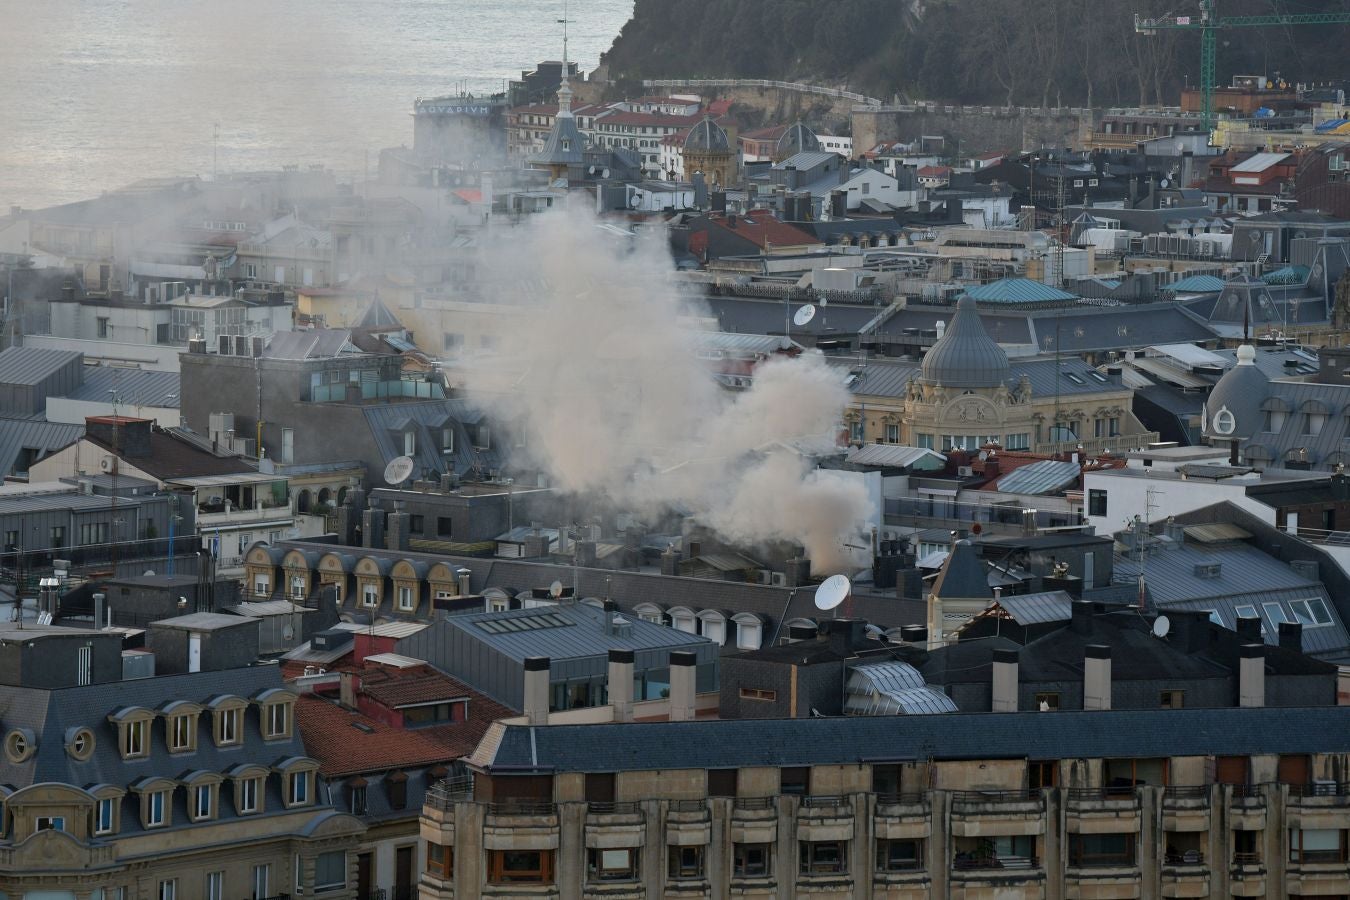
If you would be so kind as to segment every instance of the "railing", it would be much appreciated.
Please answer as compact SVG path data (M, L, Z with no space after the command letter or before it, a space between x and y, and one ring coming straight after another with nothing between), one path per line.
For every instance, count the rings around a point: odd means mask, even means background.
M920 805L927 802L927 795L920 793L878 793L876 797L877 806L888 805Z
M1076 868L1111 868L1134 867L1136 863L1135 857L1131 854L1115 856L1071 856L1069 860L1069 866Z
M489 804L489 814L500 816L547 816L556 814L557 809L556 804L550 801L521 799L511 799L507 800L495 801Z
M1102 786L1093 788L1072 788L1067 790L1067 800L1072 801L1090 801L1103 800L1132 801L1136 799L1135 786Z
M1257 866L1261 864L1261 854L1256 852L1234 852L1232 862L1235 867L1248 866Z
M1289 797L1294 798L1317 797L1339 797L1350 796L1350 783L1344 782L1329 782L1289 785Z
M625 814L634 814L640 812L640 804L636 802L588 801L587 808L588 812L592 814L618 815Z
M835 808L849 805L846 797L835 795L808 795L801 798L801 806L804 808Z
M1236 799L1264 799L1264 794L1259 784L1234 784L1230 786L1232 790L1232 797Z
M1181 852L1169 852L1164 854L1164 864L1172 866L1193 866L1204 865L1205 859L1203 852L1196 850L1190 850Z
M1040 867L1040 862L1038 857L1006 856L978 856L962 857L959 853L953 862L953 869L960 870L1009 869L1035 869Z
M703 87L748 87L771 88L838 98L869 106L881 106L883 101L862 94L841 89L802 83L760 79L647 79L643 81L644 87L666 88Z
M426 804L443 811L450 811L457 802L473 801L473 781L469 778L462 779L447 779L437 783L427 792L425 802Z
M1164 800L1176 800L1199 799L1208 800L1210 796L1210 787L1206 785L1183 786L1175 785L1170 785L1164 788Z
M952 792L952 798L955 803L974 804L1032 802L1040 801L1042 794L1039 790L1020 790L956 791Z
M707 804L705 800L699 799L682 799L680 800L670 800L668 808L670 812L705 812L707 809Z
M733 802L734 809L739 810L770 810L775 808L776 804L776 798L772 797L736 797Z

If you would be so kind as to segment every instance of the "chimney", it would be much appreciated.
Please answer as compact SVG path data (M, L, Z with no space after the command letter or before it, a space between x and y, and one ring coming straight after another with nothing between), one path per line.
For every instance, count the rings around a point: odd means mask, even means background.
M630 649L610 649L608 655L608 692L609 702L613 709L613 721L618 722L631 722L633 718L634 680L634 652Z
M695 717L696 667L697 663L696 653L690 651L672 651L669 658L670 698L670 721L692 721Z
M814 626L800 625L793 625L788 627L788 642L793 643L816 640L818 636L818 631Z
M1084 669L1083 706L1084 710L1109 710L1111 706L1111 648L1105 645L1093 644L1085 647Z
M471 594L471 570L462 567L456 570L457 588L459 595L466 596Z
M1241 647L1239 665L1239 706L1244 707L1261 707L1265 705L1265 644L1247 644Z
M94 605L93 610L93 628L100 629L104 627L105 607L106 595L100 591L92 595Z
M662 575L671 576L679 576L679 565L683 556L672 544L662 553L660 565Z
M357 696L360 685L360 676L353 672L343 671L339 677L339 703L345 709L354 710L358 708Z
M995 649L993 653L992 672L992 712L1017 712L1019 707L1019 674L1018 651L1011 649Z
M927 641L927 630L926 626L920 625L907 625L901 627L900 633L902 642L917 645L926 645Z
M548 724L549 714L550 674L550 659L546 657L529 657L523 660L524 674L523 711L530 726L542 726Z
M618 604L614 601L607 599L603 601L603 610L602 631L606 634L613 634L615 630L614 625L614 617L619 614L619 609Z
M792 588L804 586L810 581L811 560L801 557L794 557L786 561L785 568L786 585Z
M394 511L388 515L385 542L386 548L392 551L406 551L409 546L410 515L404 510L404 502L397 499L394 503Z
M385 514L378 506L376 500L372 498L369 507L363 512L362 545L367 548L379 548L384 546Z
M576 557L576 565L583 567L595 567L597 558L596 544L593 540L576 541L575 553Z
M1236 633L1246 644L1259 643L1264 643L1261 632L1262 626L1260 618L1253 616L1249 617L1243 616L1236 619Z
M1071 610L1071 618L1070 627L1073 634L1088 635L1092 633L1092 619L1094 608L1092 601L1079 600L1072 603Z
M1302 624L1297 622L1286 622L1279 623L1278 642L1282 649L1298 652L1302 653Z
M105 416L86 417L86 434L111 448L124 457L144 457L150 454L151 437L153 421L149 419Z

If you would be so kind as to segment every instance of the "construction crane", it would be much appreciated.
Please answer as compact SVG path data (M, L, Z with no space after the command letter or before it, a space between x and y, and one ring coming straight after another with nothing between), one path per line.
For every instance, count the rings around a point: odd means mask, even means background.
M1156 18L1147 18L1135 14L1135 31L1140 34L1153 34L1161 30L1200 31L1201 54L1200 83L1203 99L1202 116L1206 130L1212 130L1214 123L1213 95L1216 79L1216 60L1217 32L1221 29L1237 27L1313 25L1350 23L1350 12L1331 13L1279 14L1219 17L1216 10L1216 0L1199 0L1199 15L1193 16L1170 14Z

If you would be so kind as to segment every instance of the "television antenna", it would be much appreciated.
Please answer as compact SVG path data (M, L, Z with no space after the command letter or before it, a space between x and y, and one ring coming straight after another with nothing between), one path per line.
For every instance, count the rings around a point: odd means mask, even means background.
M397 487L411 476L415 468L415 461L409 456L399 456L390 461L384 471L384 479L389 486Z
M847 577L841 574L830 576L817 588L814 599L815 606L822 611L833 611L847 599L851 591L851 583Z

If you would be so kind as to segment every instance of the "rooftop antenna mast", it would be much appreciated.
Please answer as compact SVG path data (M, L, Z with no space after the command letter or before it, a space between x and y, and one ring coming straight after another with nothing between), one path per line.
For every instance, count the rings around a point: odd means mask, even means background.
M1140 541L1140 572L1138 586L1138 608L1142 611L1146 604L1146 566L1148 554L1147 540L1151 535L1151 517L1153 512L1159 508L1156 498L1161 492L1154 486L1150 484L1146 490L1144 525L1144 533Z

